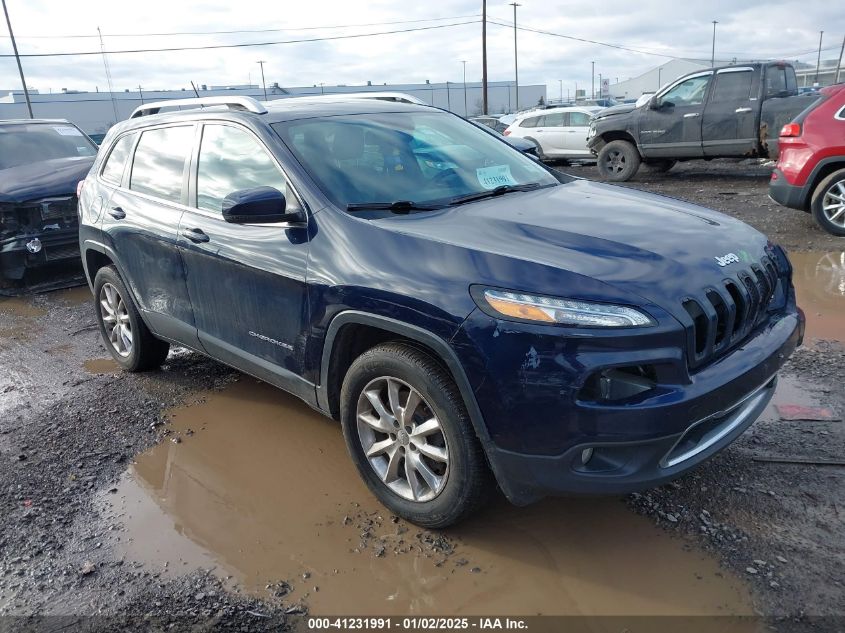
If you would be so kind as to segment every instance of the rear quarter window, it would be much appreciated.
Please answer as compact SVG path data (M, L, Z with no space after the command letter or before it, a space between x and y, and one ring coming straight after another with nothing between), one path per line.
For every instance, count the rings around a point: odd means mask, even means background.
M120 138L115 144L105 161L104 166L101 172L101 178L108 183L117 186L121 186L123 174L135 137L133 133Z

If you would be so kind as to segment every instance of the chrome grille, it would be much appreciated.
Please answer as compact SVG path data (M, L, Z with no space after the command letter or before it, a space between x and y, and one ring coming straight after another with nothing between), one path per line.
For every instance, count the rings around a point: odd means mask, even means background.
M697 367L723 354L748 336L755 327L763 321L770 310L781 279L774 264L767 256L759 262L752 264L718 286L705 289L700 296L686 297L681 304L690 320L685 324L687 328L689 367Z

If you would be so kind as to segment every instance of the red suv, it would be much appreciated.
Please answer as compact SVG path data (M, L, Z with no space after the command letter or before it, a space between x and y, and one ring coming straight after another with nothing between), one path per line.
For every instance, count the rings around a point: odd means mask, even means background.
M819 99L781 129L779 143L780 150L778 162L772 174L769 189L770 197L782 205L812 213L818 224L825 230L835 235L845 236L845 83L821 89Z

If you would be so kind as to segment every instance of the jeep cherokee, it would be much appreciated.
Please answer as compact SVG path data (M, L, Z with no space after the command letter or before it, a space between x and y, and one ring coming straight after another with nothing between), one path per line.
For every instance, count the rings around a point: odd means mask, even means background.
M209 98L145 105L110 131L80 192L81 246L100 330L109 353L129 372L155 368L165 360L171 343L191 348L282 388L340 422L350 456L368 487L391 511L423 526L442 527L460 520L481 505L495 484L517 505L560 493L619 494L670 481L725 447L754 422L773 394L778 370L803 338L803 314L796 306L789 262L783 250L743 223L699 206L575 178L553 171L454 114L420 105L361 100L286 99L264 104L245 98ZM193 108L161 114L165 105Z

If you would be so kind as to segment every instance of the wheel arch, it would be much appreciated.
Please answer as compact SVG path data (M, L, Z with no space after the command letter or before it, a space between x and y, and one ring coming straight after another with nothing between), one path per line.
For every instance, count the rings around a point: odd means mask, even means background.
M816 190L823 180L833 173L841 169L845 169L845 157L832 157L821 160L816 167L808 180L807 192L805 195L802 208L806 211L810 211L812 203Z
M524 495L510 485L506 477L500 476L502 469L497 462L495 450L473 390L456 353L446 340L426 329L387 317L360 311L350 310L342 312L333 318L327 329L321 358L320 381L316 388L318 406L334 418L339 419L339 394L343 376L347 368L358 355L354 352L360 348L362 353L376 344L388 341L404 341L426 352L439 362L455 381L465 405L476 435L481 443L488 463L500 488L508 499L521 505L525 503ZM373 345L349 345L349 341L375 342Z
M599 137L602 141L601 146L596 149L599 149L610 142L620 140L629 142L641 153L638 145L634 137L628 131L612 130L599 134Z

